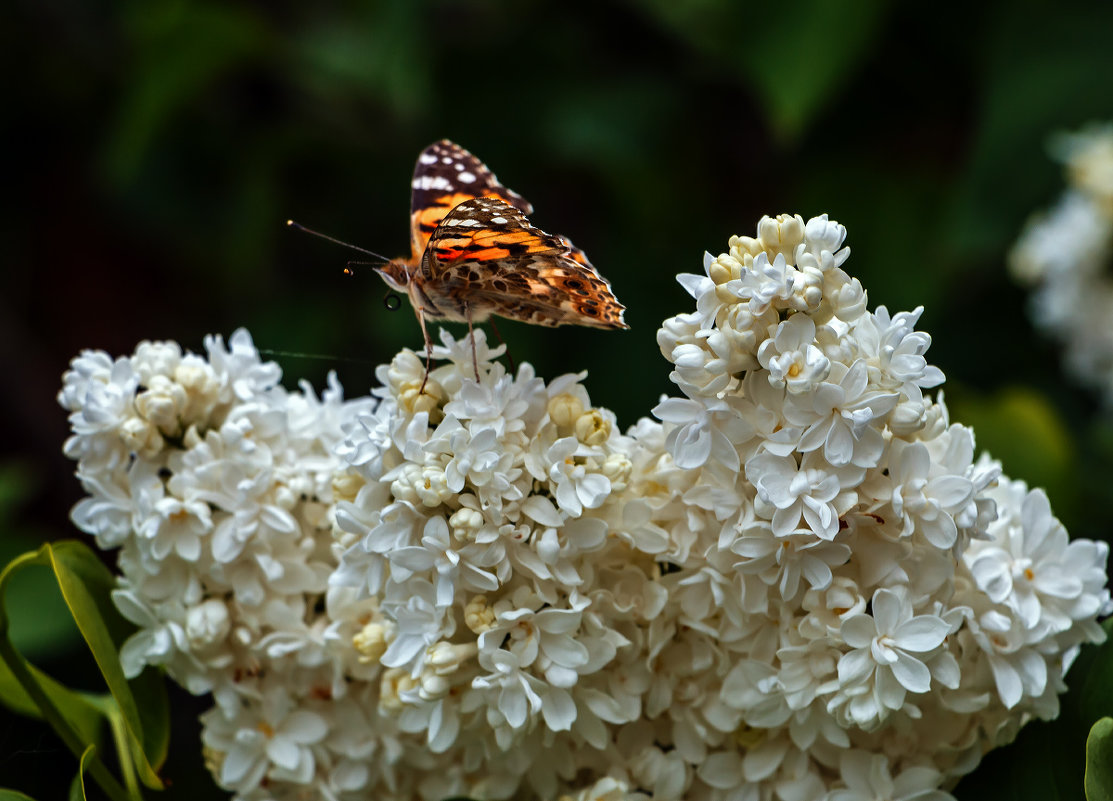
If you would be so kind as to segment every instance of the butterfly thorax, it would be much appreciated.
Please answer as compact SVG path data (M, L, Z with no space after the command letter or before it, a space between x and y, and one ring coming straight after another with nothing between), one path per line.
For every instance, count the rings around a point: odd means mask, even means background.
M408 296L415 311L426 317L453 322L464 322L470 318L473 322L484 322L491 313L481 302L472 302L469 309L466 299L459 293L428 280L429 270L423 258L419 267L417 259L397 258L376 269L391 288Z

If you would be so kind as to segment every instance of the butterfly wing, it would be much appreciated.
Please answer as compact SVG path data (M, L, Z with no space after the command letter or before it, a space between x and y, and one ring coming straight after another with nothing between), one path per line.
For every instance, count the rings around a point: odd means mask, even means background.
M476 197L460 203L445 215L429 239L421 269L424 289L438 308L455 310L462 320L464 307L473 320L481 320L492 314L516 320L546 326L573 324L604 328L628 328L623 319L624 308L616 299L608 282L595 269L580 250L564 237L551 235L531 225L521 209L495 197Z
M495 197L527 214L532 213L532 206L521 196L502 185L487 166L465 149L446 139L428 146L418 157L412 182L411 223L411 245L415 263L419 263L431 236L446 215L461 203L476 197Z

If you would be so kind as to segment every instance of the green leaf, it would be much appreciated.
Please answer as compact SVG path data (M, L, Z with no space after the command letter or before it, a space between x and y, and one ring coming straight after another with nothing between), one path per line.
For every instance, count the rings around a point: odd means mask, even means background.
M69 651L79 646L79 635L70 618L52 577L44 571L25 571L14 577L8 591L11 608L34 610L34 615L22 615L12 621L11 637L17 648L31 660L40 660ZM35 490L38 483L33 477L35 472L33 466L17 461L0 463L0 524L5 527L4 537L0 537L0 564L5 564L24 552L36 549L48 537L39 532L16 529L19 510Z
M148 669L129 682L138 709L143 737L142 746L144 755L151 765L162 766L165 762L168 754L170 738L170 709L166 683L162 673L153 669Z
M1090 731L1086 746L1086 767L1084 784L1087 801L1113 801L1113 718L1103 717L1094 724Z
M84 778L88 761L95 752L95 747L91 745L83 753L79 763L79 768L78 772L71 783L69 793L69 801L87 801L87 795Z
M133 62L124 67L131 72L103 155L104 168L113 183L128 184L139 171L150 148L175 117L195 102L204 90L265 49L271 37L268 27L250 11L213 3L170 2L153 5L144 3L134 4L133 17L129 20L135 57Z
M307 85L314 93L333 102L351 102L351 97L367 96L385 101L396 114L404 119L416 117L427 107L434 95L431 59L415 60L408 56L423 46L429 9L421 2L377 4L338 18L318 17L322 23L310 23L290 42L281 63L290 69L290 79Z
M60 710L83 742L96 742L101 728L101 715L91 695L71 690L30 665L26 665L29 673L52 703ZM0 702L16 713L35 718L42 718L40 709L24 689L19 681L5 662L0 659Z
M1046 150L1050 135L1113 115L1113 94L1107 90L1113 70L1113 48L1107 47L1113 21L1113 6L1099 3L1086 4L1084 25L1079 14L1054 13L1037 3L1008 6L1008 13L998 13L979 45L985 65L979 79L979 123L969 147L970 161L950 219L940 229L964 251L998 253L1018 235L1023 220L1034 210L1049 204L1062 188L1061 167L1053 163ZM1069 42L1070 46L1047 46L1053 42ZM1018 181L1019 172L1028 177Z
M5 788L0 788L0 801L35 801L34 799L18 791Z
M761 23L745 41L736 45L734 51L766 110L773 132L783 140L796 140L821 110L834 105L841 89L871 50L872 43L880 32L888 5L884 0L850 3L831 3L824 0L797 0L792 6L792 13L760 14ZM806 58L789 54L807 54Z
M111 604L110 593L115 583L112 575L89 548L78 541L44 545L37 552L25 554L8 565L0 576L0 657L21 692L10 692L12 699L25 709L29 701L75 755L87 762L88 772L111 799L139 798L135 775L147 786L161 789L162 785L152 764L160 764L166 750L166 707L147 684L141 684L145 697L155 701L141 713L120 665L117 648L127 634L129 627ZM31 564L51 567L66 602L110 690L111 696L80 695L67 690L51 692L50 687L13 647L9 635L10 626L7 611L7 591L12 575ZM78 728L73 707L93 707L109 720L118 746L119 763L129 790L123 789L96 753L88 750L96 739ZM151 733L144 738L145 724Z
M799 0L791 6L759 14L749 5L708 0L642 0L641 6L658 18L663 28L684 38L692 49L702 54L710 53L731 72L744 79L758 97L775 137L784 142L798 139L819 113L837 100L839 91L869 54L873 43L880 34L890 4L884 0L865 0L855 3L831 3L824 0Z
M13 576L7 595L10 607L14 610L31 610L31 614L18 614L11 622L11 638L17 649L31 661L45 661L50 657L70 652L81 646L80 635L71 618L53 577L48 571L32 570ZM6 538L5 547L0 548L0 564L4 564L22 553L40 546L44 538L16 534Z
M141 746L135 755L140 778L147 787L161 788L162 784L154 769L165 758L165 738L157 735L148 743L138 705L119 661L118 649L126 634L127 626L111 602L110 594L115 585L115 579L93 551L79 541L63 541L49 548L48 553L65 600L94 657L118 708L131 739ZM148 751L149 744L162 748L162 754ZM149 722L156 725L161 722L155 716Z
M10 562L0 574L0 658L26 698L21 703L30 702L41 716L55 731L72 753L80 757L85 753L92 738L77 727L71 706L75 698L90 699L68 690L61 694L51 694L46 683L40 681L36 670L25 661L11 643L9 618L7 612L7 591L12 575L29 566L47 564L51 549L49 543L36 552L25 554ZM123 801L128 797L105 765L98 759L94 759L89 770L107 795L115 801Z

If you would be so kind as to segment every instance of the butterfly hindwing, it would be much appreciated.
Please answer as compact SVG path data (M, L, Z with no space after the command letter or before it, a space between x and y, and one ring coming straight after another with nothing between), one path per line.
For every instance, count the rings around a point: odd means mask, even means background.
M492 314L544 326L575 324L606 328L627 328L623 320L624 307L616 301L607 281L600 276L581 251L566 238L549 234L531 225L522 210L494 197L476 197L458 204L441 220L428 242L421 272L427 289L439 287L442 298L457 309L467 302L477 319Z

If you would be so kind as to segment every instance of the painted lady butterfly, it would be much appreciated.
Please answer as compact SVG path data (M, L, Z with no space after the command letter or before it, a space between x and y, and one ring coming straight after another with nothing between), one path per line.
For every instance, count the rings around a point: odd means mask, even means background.
M393 289L408 295L426 339L427 367L433 345L425 325L426 318L460 322L481 323L494 316L550 327L571 324L613 329L628 329L623 319L624 307L617 301L608 283L567 238L547 233L531 225L526 216L533 207L518 194L501 185L493 173L471 153L446 139L428 146L418 158L412 183L411 257L395 259L376 269Z

